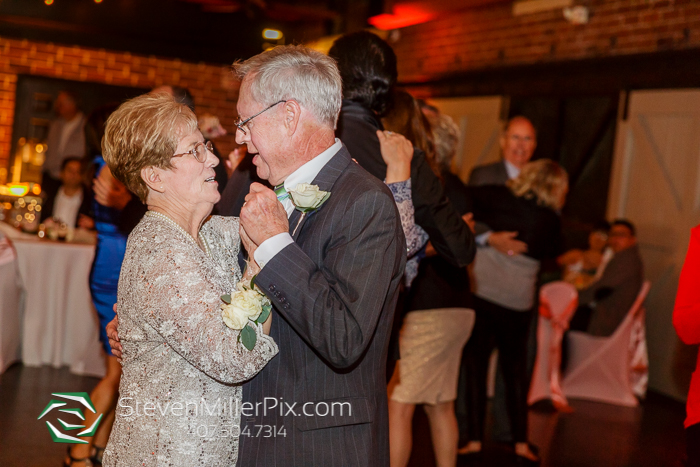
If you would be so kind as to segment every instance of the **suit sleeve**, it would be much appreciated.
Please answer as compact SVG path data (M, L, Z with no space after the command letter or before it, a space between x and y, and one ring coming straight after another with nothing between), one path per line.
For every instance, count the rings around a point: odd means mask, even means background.
M422 151L415 151L412 163L412 171L411 175L413 190L412 189L416 223L422 227L428 234L432 245L439 254L454 266L463 267L472 262L476 249L473 234L467 225L449 201L441 183L428 164Z
M693 228L688 252L680 276L678 289L673 314L673 324L678 335L685 344L700 344L700 226Z
M371 342L393 278L402 272L405 262L405 244L394 202L388 194L376 191L362 193L346 204L335 206L341 213L325 221L333 223L329 238L318 239L325 251L322 263L317 265L296 243L290 244L271 259L257 276L256 284L261 287L274 304L275 308L297 333L324 359L336 368L348 368L360 359Z
M600 279L579 292L579 304L586 304L592 302L596 299L596 293L603 289L615 289L628 282L635 273L635 268L631 267L630 262L619 259L617 262L614 256L605 269Z

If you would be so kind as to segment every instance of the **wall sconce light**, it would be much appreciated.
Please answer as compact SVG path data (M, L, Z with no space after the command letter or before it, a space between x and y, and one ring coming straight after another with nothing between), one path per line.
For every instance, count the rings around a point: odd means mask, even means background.
M575 25L587 24L589 20L589 10L587 7L578 5L580 6L567 7L563 9L563 15L566 20L571 23Z
M274 29L264 29L262 33L262 35L264 39L273 40L279 40L283 38L283 34L281 31Z

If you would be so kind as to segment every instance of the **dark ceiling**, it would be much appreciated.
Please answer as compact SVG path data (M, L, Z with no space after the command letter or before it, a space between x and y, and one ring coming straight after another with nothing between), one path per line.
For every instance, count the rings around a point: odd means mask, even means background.
M228 64L239 58L246 58L262 51L264 40L261 35L264 28L275 28L284 31L286 43L297 43L316 39L324 35L343 32L354 27L364 27L368 16L382 7L380 0L185 0L103 0L98 4L91 0L54 0L53 5L46 5L43 0L0 0L0 36L127 51L139 54L175 57L188 61Z

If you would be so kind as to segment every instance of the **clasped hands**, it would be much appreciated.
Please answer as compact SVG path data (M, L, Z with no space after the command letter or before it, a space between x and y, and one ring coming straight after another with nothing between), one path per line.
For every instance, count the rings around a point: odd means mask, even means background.
M274 191L259 183L253 183L242 207L240 217L240 235L243 245L247 251L250 259L254 260L254 254L258 246L268 239L281 233L289 232L289 223L286 212L283 206L278 200Z

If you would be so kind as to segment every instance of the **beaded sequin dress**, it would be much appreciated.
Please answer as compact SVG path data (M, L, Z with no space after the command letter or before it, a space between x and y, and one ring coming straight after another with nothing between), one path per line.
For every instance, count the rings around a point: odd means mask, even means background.
M123 347L123 370L114 425L103 459L103 466L234 466L237 460L241 402L240 383L256 375L278 352L275 342L257 326L257 343L251 352L238 341L239 332L224 326L220 312L221 295L231 292L241 275L237 260L239 244L239 219L214 216L203 225L200 234L209 252L203 251L192 237L166 217L149 211L130 235L119 281L119 334Z

